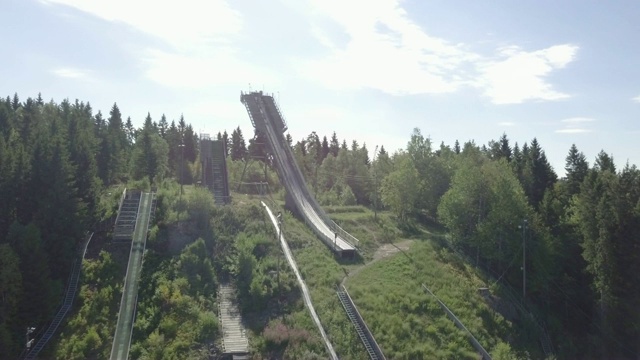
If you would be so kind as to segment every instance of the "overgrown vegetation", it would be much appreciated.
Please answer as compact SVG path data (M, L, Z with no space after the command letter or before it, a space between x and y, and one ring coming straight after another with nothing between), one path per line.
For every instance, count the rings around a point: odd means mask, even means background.
M91 231L114 214L112 199L119 196L117 189L109 187L131 180L147 179L145 189L165 177L176 176L179 163L178 145L184 143L184 164L192 164L197 158L197 139L191 126L181 119L177 126L173 121L170 127L165 116L157 123L148 115L142 128L135 129L130 118L124 121L117 105L113 105L106 119L99 110L96 114L88 103L78 101L44 102L41 96L23 101L16 95L0 100L0 276L0 295L5 300L0 301L0 354L14 359L24 347L26 327L35 327L40 331L48 324L61 301L73 259L78 256L77 246L85 239L86 231ZM77 319L74 331L88 331L70 342L69 354L100 354L108 328L91 328L81 324L88 319ZM108 274L97 287L82 288L80 296L81 301L91 301L95 296L105 303L119 290ZM83 315L98 321L95 311L80 305L80 311L86 311ZM91 262L86 266L109 267L109 258L103 258L95 266Z
M425 283L458 317L488 351L493 353L499 344L514 342L518 339L521 328L514 326L489 307L478 293L478 288L485 286L464 263L446 263L445 249L437 250L428 240L416 240L409 252L397 254L388 259L381 260L365 268L347 282L351 295L372 332L388 358L399 359L434 358L477 358L478 354L469 343L467 334L455 327L435 299L420 286ZM511 353L506 359L515 358L515 353ZM534 340L529 346L538 347Z
M61 338L54 351L56 358L74 359L103 358L109 358L111 351L111 347L117 319L118 306L121 298L123 281L123 271L127 264L118 264L108 252L102 251L97 259L85 261L83 265L83 275L81 280L82 284L76 302L79 306L79 310L70 318L60 337Z

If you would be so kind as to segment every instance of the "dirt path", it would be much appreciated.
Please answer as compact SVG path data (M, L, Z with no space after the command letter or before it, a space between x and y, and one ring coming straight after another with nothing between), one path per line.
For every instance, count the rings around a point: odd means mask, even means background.
M385 244L378 248L374 254L373 260L365 264L354 269L347 274L342 280L341 285L344 286L347 279L356 275L364 268L373 264L380 260L395 254L400 251L405 251L409 249L413 242L413 240L405 240L398 243L392 244Z

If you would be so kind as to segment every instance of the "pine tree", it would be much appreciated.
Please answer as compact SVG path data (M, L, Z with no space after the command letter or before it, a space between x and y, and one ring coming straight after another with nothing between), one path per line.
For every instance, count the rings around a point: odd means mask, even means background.
M247 156L247 150L245 141L241 130L239 126L232 132L231 139L231 148L230 155L232 160L245 160Z
M159 132L161 137L166 140L166 135L168 128L168 122L166 118L165 114L162 114L161 119L158 124L158 126Z
M110 115L108 121L108 130L107 139L109 155L108 166L108 175L105 184L111 184L125 177L127 160L127 136L120 111L117 105L115 102L110 111Z
M149 113L145 120L144 125L138 136L135 143L136 147L133 152L131 170L132 174L135 179L139 179L143 177L147 177L152 185L155 179L161 180L165 174L168 167L168 159L169 147L166 141L162 139L154 127Z
M40 230L32 223L26 226L14 222L10 227L7 239L11 244L15 244L15 248L16 252L20 258L20 271L24 281L22 287L24 298L29 300L20 302L20 312L22 316L35 323L45 322L51 314L55 305L52 301L52 292L51 275L49 265L49 260L44 248L43 241Z
M506 134L504 132L499 141L500 147L500 158L504 158L509 162L511 162L512 158L512 150L509 144L509 141Z
M566 158L565 172L566 171L568 191L569 196L572 196L578 193L581 185L587 175L589 168L589 166L585 156L582 152L579 152L575 144L572 145Z
M363 145L361 149L360 148L360 152L362 160L363 163L368 166L370 165L370 160L368 150L366 146L366 143L363 143Z
M534 138L531 143L530 147L527 151L526 163L528 168L527 173L531 175L527 182L530 186L525 186L525 190L532 205L537 206L543 199L545 191L553 185L557 179L557 176L548 162L545 154L538 142L536 138Z
M456 154L460 154L461 151L459 141L456 139L454 146L454 151Z
M176 177L178 176L180 163L182 154L181 153L180 145L182 144L180 134L178 129L173 119L166 133L166 141L168 145L168 166L171 173Z
M332 135L331 140L329 146L330 153L335 157L337 157L340 149L340 144L335 131L334 131Z
M612 173L616 174L616 169L613 157L608 154L602 150L598 154L593 168L597 171L603 172L608 170Z
M321 148L322 148L321 155L321 162L329 155L330 151L330 149L328 141L326 136L323 136L323 138Z
M17 111L20 106L20 103L19 98L17 93L14 93L14 95L12 103L12 107L14 111Z
M125 126L125 133L127 137L127 142L130 148L134 143L137 136L135 128L134 128L130 117L128 117Z
M184 149L184 160L192 163L195 162L197 156L198 140L196 135L191 124L186 126L183 139Z

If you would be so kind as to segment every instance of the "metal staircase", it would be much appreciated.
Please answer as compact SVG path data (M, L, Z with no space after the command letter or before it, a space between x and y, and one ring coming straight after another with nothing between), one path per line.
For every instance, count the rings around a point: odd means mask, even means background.
M355 306L355 305L343 285L337 291L338 297L346 312L348 317L353 324L371 360L380 360L385 359L379 346L375 340Z
M212 141L212 155L211 162L213 186L213 191L215 202L218 204L227 204L229 201L229 189L227 176L226 159L225 155L226 153L224 142L220 141Z
M76 295L82 263L88 244L94 234L92 232L85 241L83 245L81 257L75 259L73 264L64 298L62 305L44 333L39 339L34 346L26 355L23 359L36 359L39 354L51 339L66 316L71 309Z
M118 242L126 242L131 241L135 227L141 194L141 191L131 190L126 190L125 196L121 204L115 224L113 232L113 241Z

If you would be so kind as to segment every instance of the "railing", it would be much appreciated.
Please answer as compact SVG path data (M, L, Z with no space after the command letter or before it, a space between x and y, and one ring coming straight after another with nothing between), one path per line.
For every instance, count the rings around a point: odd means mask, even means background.
M376 341L367 325L362 317L345 287L341 285L338 289L337 292L338 297L344 308L349 318L353 324L369 356L373 360L382 360L386 359L379 345Z
M504 298L508 298L509 303L515 306L521 314L526 315L531 319L540 332L540 340L541 346L546 357L552 357L554 353L553 345L547 331L544 321L537 316L521 301L508 284L504 284L500 288ZM477 262L472 259L454 246L451 243L448 239L443 239L443 244L463 260L469 264L473 264ZM495 278L491 273L490 269L486 269L476 264L474 267L482 276L496 283L500 280Z
M260 93L242 94L241 99L244 104L255 127L259 130L264 130L268 138L272 151L275 155L276 168L286 188L293 191L292 197L302 214L306 224L325 244L336 252L340 253L344 250L353 251L358 243L357 239L350 235L331 220L311 194L291 150L288 146L280 146L286 143L282 132L278 131L284 123L279 110L272 97L268 99ZM340 236L342 249L334 248L335 236L336 232ZM343 245L343 240L348 246ZM305 210L308 205L309 211Z
M118 212L116 217L115 224L117 224L118 220L119 219L123 203L126 196L126 194L127 188L125 187L123 191L123 193L120 199L118 207Z
M61 307L47 328L43 335L39 339L32 349L27 352L20 355L19 358L30 359L35 359L55 333L71 308L74 300L84 257L89 243L95 233L91 232L83 243L81 250L80 257L75 259L72 268L65 294Z
M425 284L422 284L422 286L429 294L433 296L447 314L456 325L459 328L466 332L469 337L471 343L474 347L480 354L484 360L490 360L492 359L488 352L485 350L479 342L457 317L437 296L427 288Z

